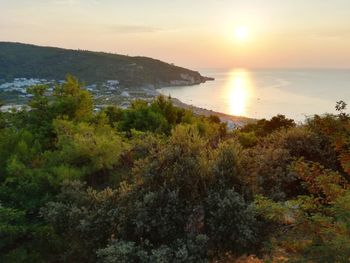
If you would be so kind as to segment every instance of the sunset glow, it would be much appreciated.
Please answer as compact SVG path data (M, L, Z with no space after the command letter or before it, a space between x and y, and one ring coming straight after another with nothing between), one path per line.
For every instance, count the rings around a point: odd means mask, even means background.
M227 85L227 95L229 99L229 110L230 114L240 116L247 114L247 109L249 102L249 100L252 95L253 89L251 81L249 74L250 73L243 69L236 69L231 72L230 82Z
M195 68L234 68L238 67L255 68L297 67L310 68L314 67L341 68L350 68L350 36L348 28L350 13L350 1L341 0L325 1L320 4L319 0L285 2L276 0L262 1L224 0L220 2L205 0L199 2L184 0L170 2L157 0L143 1L125 1L68 0L38 1L34 0L0 1L0 9L2 13L0 20L0 40L76 49L110 52L133 56L145 56L155 58L184 67ZM194 14L192 7L197 8ZM311 12L317 7L317 12Z
M170 262L350 262L350 112L350 0L295 0L291 1L271 0L174 0L0 0L0 262L85 262L89 263Z
M249 37L249 31L247 27L243 26L240 26L236 28L234 34L236 40L240 42L246 41Z

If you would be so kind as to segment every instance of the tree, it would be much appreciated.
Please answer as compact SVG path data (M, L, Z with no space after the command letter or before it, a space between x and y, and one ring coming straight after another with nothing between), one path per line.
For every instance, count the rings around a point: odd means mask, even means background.
M273 117L269 120L263 119L259 120L255 123L248 124L241 129L241 131L246 132L255 132L256 135L262 137L272 133L273 132L284 128L286 129L297 126L296 125L294 121L294 120L286 118L284 115L278 115Z
M107 179L108 171L120 163L121 154L127 149L127 144L123 142L122 138L116 134L115 130L107 125L91 125L83 122L76 124L70 121L64 120L54 120L54 126L55 132L57 135L56 151L46 154L47 161L50 166L57 168L63 165L74 170L78 169L80 171L79 175L86 180L88 180L92 183L102 182ZM76 174L74 171L72 175Z
M29 88L27 90L28 93L33 95L32 99L30 100L28 104L32 109L40 111L42 113L48 110L48 104L49 100L47 95L46 94L48 87L47 85L37 85Z
M204 210L205 214L204 220L205 224L205 231L209 238L210 245L218 252L223 252L222 254L228 251L241 254L248 251L254 251L254 247L259 243L259 236L258 227L259 225L252 208L249 208L242 197L232 189L220 191L222 193L215 192L211 192L205 200Z
M279 250L283 250L288 249L289 253L288 258L295 261L330 262L348 262L350 255L350 223L350 208L349 204L350 198L350 187L347 181L337 172L325 169L320 165L316 163L308 163L301 161L297 161L292 167L299 179L303 181L305 187L309 194L305 195L301 195L293 199L283 202L275 202L263 197L259 197L256 202L256 206L260 214L270 221L282 225L278 231L272 232L272 245L275 249L275 254Z
M93 101L91 95L88 91L82 89L83 85L77 79L70 75L68 75L65 82L56 86L54 91L54 95L55 99L53 106L56 115L68 117L71 120L84 121L89 120L92 116L93 105Z
M341 100L337 102L335 107L336 111L340 112L339 113L339 116L344 119L349 117L349 115L345 113L346 107L347 109L347 104L343 101Z
M135 129L141 131L147 131L163 133L167 133L170 128L169 124L164 116L160 112L156 111L151 107L144 101L134 101L131 108L126 110L120 123L119 128L123 131L130 131L131 129Z

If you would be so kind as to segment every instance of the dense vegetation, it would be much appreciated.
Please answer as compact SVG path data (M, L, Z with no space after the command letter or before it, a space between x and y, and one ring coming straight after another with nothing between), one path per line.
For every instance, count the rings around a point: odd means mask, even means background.
M301 126L280 115L270 120L262 120L241 130L228 131L215 115L209 118L194 116L191 112L174 107L166 98L160 97L150 104L136 100L130 109L122 110L113 106L94 114L91 96L76 79L69 77L65 83L56 87L53 97L45 97L46 86L34 86L29 91L34 95L29 105L31 109L0 114L0 262L237 262L283 261L298 262L348 262L350 258L350 118L345 112L346 103L338 102L339 115L314 116Z
M186 74L194 78L196 83L201 83L206 79L197 72L179 67L154 59L143 57L133 57L108 53L84 51L80 50L71 50L48 47L43 47L25 44L5 42L0 42L0 81L12 81L12 79L21 77L28 78L36 78L52 80L63 80L68 73L73 74L86 83L96 83L103 82L107 80L119 80L122 86L141 86L149 84L156 85L169 85L170 81L175 80L181 80L181 74Z

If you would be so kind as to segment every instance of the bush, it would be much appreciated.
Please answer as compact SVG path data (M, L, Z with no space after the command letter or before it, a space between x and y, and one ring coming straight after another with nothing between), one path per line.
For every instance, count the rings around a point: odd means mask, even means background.
M249 207L241 196L233 190L226 190L221 193L213 192L204 200L205 222L205 231L210 239L209 239L211 247L215 250L223 252L228 251L232 251L235 253L241 254L248 251L254 251L254 247L259 243L258 223L253 210Z
M147 242L147 240L143 246L137 245L133 242L115 241L105 248L97 251L99 262L104 263L130 263L134 262L151 263L172 262L181 263L195 263L208 262L206 252L207 237L203 235L197 235L199 236L189 237L183 240L181 239L177 240L170 246L163 245L156 248L151 248Z

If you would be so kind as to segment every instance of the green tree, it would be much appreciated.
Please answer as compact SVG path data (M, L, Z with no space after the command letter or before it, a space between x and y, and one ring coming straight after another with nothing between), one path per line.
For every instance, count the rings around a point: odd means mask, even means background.
M127 149L127 145L118 134L117 135L114 129L107 125L91 125L83 122L76 124L70 121L64 120L54 120L54 126L55 132L57 135L56 150L45 154L48 165L57 169L65 165L69 175L69 166L73 176L71 180L80 178L74 178L75 174L83 177L81 179L89 180L92 184L105 181L109 171L119 164L122 153ZM73 172L76 170L80 171L79 173ZM69 179L69 178L60 178L62 179ZM62 170L57 171L62 172Z
M221 193L215 192L211 192L205 200L204 210L205 212L205 231L209 238L210 244L213 250L217 253L221 251L223 254L228 251L240 254L249 251L254 251L254 247L259 243L259 233L258 229L259 225L252 207L249 207L242 197L232 189L229 190L221 191Z
M263 119L259 120L255 123L248 124L241 129L241 131L246 132L254 132L258 136L265 136L272 133L273 132L284 128L286 129L297 126L296 125L294 121L294 120L286 118L284 115L278 115L273 117L269 120Z
M88 91L82 89L83 85L77 79L72 76L68 75L66 79L62 84L56 85L54 92L55 102L54 100L53 108L56 114L60 116L67 116L70 120L83 121L89 120L92 116L93 108L93 101L91 95Z

